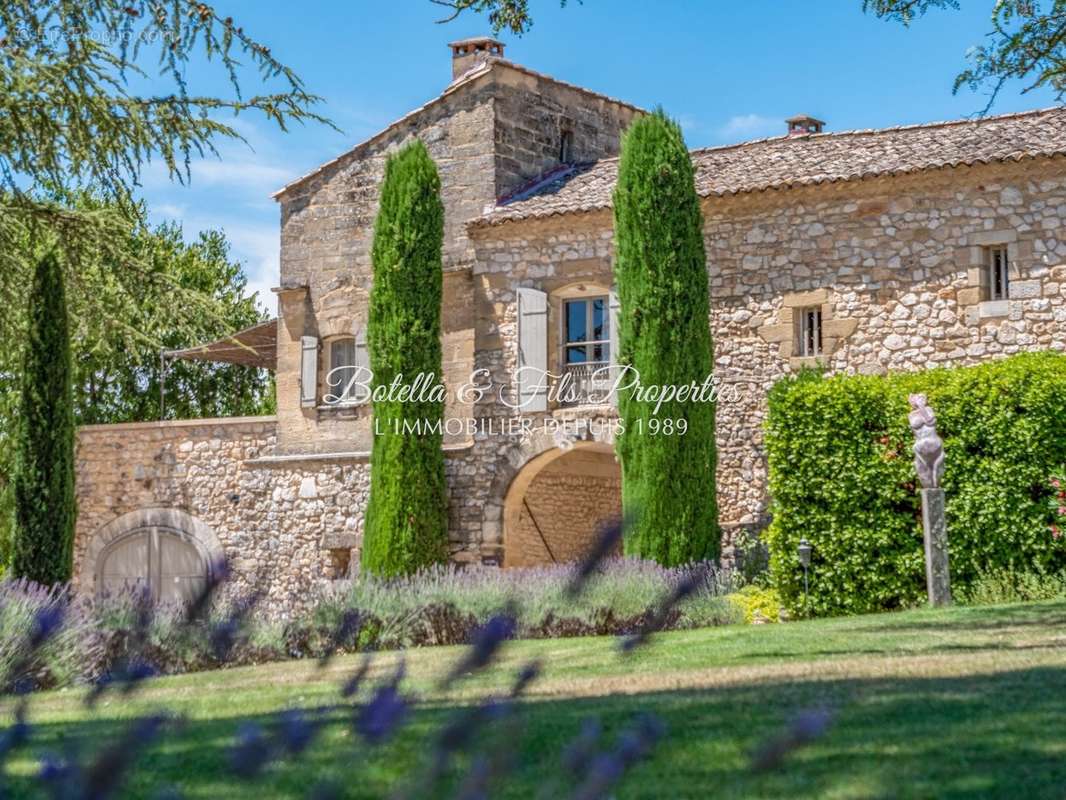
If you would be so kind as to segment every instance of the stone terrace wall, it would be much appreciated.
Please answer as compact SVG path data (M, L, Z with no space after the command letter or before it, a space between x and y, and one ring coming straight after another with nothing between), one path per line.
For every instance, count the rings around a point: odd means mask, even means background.
M77 491L79 511L75 542L75 580L84 590L90 586L95 565L85 563L86 550L97 531L128 513L149 508L177 508L212 528L234 572L230 591L245 592L254 587L264 590L263 610L278 617L297 611L323 581L336 576L338 553L358 546L369 483L368 464L354 460L303 462L271 459L276 423L272 417L91 426L79 430L77 456Z
M718 407L719 499L722 523L728 527L760 526L768 510L762 428L766 412L765 392L779 378L812 361L796 358L796 309L818 305L823 313L827 353L821 361L831 372L875 372L974 362L1030 349L1066 349L1066 168L1060 159L942 170L926 173L705 200L703 204L717 374L728 388ZM580 278L610 283L612 257L610 212L592 212L471 229L480 259L473 275L479 302L477 360L500 380L507 380L516 349L515 288L526 285L551 290L552 284ZM1002 243L1011 247L1012 299L1002 304L981 303L979 283L981 246Z

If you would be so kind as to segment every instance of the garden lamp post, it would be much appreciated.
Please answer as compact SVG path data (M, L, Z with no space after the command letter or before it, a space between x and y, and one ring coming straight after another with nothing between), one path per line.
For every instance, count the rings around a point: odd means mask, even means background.
M804 579L804 590L805 606L808 606L808 570L810 565L812 548L811 544L804 538L802 537L797 549L798 558L803 569Z

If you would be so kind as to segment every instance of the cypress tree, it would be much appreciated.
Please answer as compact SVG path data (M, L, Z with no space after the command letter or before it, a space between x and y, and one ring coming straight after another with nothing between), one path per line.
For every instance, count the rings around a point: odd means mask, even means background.
M372 247L373 279L367 336L374 387L390 385L398 375L403 384L412 384L421 373L439 384L442 373L441 329L443 212L438 171L422 142L415 141L387 159ZM408 573L447 558L447 508L442 440L443 400L414 402L374 401L374 436L371 457L371 484L362 551L362 566L372 573L389 576ZM423 427L414 431L402 427L405 422Z
M621 306L619 333L619 363L634 367L644 387L701 384L713 371L706 258L702 236L702 220L691 161L678 125L659 110L632 123L623 138L617 185L614 193L615 271ZM671 566L720 556L716 495L715 409L713 403L668 402L654 415L654 402L637 400L632 389L619 391L619 412L625 427L617 446L623 474L623 505L628 519L624 552ZM687 422L686 433L667 435L662 427L666 419Z
M38 261L30 298L21 385L20 421L16 443L16 462L13 481L15 500L15 529L12 564L13 574L44 584L63 582L71 578L73 537L75 520L74 428L69 330L64 284L60 263L53 253Z

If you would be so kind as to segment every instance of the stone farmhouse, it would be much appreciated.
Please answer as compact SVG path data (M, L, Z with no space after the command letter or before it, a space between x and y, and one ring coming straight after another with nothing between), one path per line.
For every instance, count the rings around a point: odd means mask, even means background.
M500 42L484 38L451 43L452 79L442 93L354 148L280 190L281 254L278 319L175 356L252 364L276 371L277 417L203 420L84 427L79 433L76 579L83 591L105 591L133 578L147 581L162 599L183 595L203 581L214 556L226 554L238 587L258 586L275 615L295 610L320 584L357 568L367 495L372 422L369 404L335 379L365 363L372 226L386 155L417 136L439 164L445 210L443 341L448 400L445 439L452 557L457 563L520 566L572 560L587 546L599 522L620 511L620 470L613 456L614 409L594 369L615 356L613 283L611 198L622 132L642 109L510 63ZM868 374L973 362L1030 349L1066 349L1066 109L1056 108L989 118L836 133L808 115L790 119L780 137L692 151L703 209L718 387L719 508L727 558L737 537L765 525L768 506L762 436L766 392L775 380L804 365ZM513 377L519 366L538 367L565 378L572 391L561 394ZM459 391L476 374L499 389L481 394Z

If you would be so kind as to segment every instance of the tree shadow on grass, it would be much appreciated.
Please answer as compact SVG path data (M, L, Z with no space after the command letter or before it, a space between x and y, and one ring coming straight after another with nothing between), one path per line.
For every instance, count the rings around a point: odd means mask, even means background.
M531 699L521 705L521 748L515 771L490 793L493 798L567 797L574 786L563 778L558 754L589 715L599 716L610 739L629 724L638 712L653 712L667 723L668 735L647 760L633 769L614 796L621 798L762 798L841 797L884 798L1060 797L1066 781L1066 694L1059 691L1066 678L1065 668L1038 668L961 678L885 679L778 682L710 690L659 691L594 698ZM348 725L350 712L337 712L316 744L300 757L271 766L259 781L244 785L228 771L228 748L242 719L222 713L210 720L189 720L138 759L121 796L151 798L163 787L174 786L187 798L303 798L318 780L333 780L352 798L388 797L398 785L409 784L424 766L432 745L432 734L460 707L453 704L419 708L396 741L375 750L356 741ZM833 709L835 722L824 738L792 755L778 771L756 775L747 770L749 756L759 743L781 731L795 712L820 705ZM28 771L30 754L61 750L65 742L80 741L89 749L117 736L127 723L102 717L81 723L38 725L20 769ZM8 778L13 797L36 797L25 774ZM448 791L435 796L448 796L466 761L461 759ZM489 728L485 739L500 741L501 730ZM641 677L634 675L634 690L639 690Z

